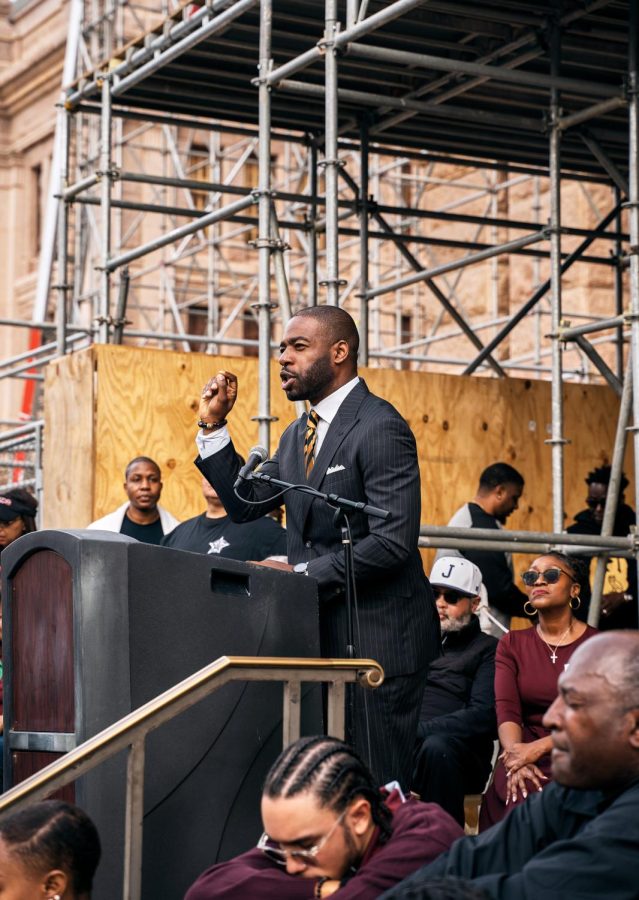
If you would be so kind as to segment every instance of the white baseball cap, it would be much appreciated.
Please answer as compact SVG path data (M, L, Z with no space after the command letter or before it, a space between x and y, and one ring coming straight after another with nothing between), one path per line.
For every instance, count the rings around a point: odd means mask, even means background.
M429 580L434 587L449 588L467 597L475 597L479 595L482 587L482 576L478 567L467 559L459 556L453 557L440 557L434 564Z

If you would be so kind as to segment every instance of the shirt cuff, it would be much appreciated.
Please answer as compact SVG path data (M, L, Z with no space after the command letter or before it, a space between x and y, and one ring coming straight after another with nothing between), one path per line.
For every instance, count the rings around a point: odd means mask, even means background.
M200 457L205 459L220 451L231 442L230 436L226 425L220 428L208 433L200 429L196 436L196 443Z

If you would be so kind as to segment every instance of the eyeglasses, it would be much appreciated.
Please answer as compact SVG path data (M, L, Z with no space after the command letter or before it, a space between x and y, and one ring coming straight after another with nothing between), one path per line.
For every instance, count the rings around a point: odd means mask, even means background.
M288 857L305 865L313 865L319 853L326 844L346 814L346 808L333 824L329 832L314 845L309 848L299 849L290 849L282 847L281 843L272 841L264 831L256 846L268 857L280 865L286 865Z
M434 593L435 599L442 598L446 604L454 605L463 600L468 599L468 597L456 592L444 590L434 587Z
M537 582L540 577L543 578L544 582L549 585L556 584L559 580L562 574L574 580L567 572L559 568L550 568L542 572L537 571L532 569L524 572L521 577L526 586L531 587Z
M585 501L589 508L594 509L598 507L605 508L606 498L598 498L600 499L595 498L587 497Z

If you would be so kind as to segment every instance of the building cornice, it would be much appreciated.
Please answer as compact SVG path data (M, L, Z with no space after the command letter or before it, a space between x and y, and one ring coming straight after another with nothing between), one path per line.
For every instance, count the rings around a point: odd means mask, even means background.
M19 112L43 94L50 93L56 96L61 89L61 82L65 49L64 35L59 35L44 46L36 59L26 59L17 64L12 64L0 72L0 112L12 116Z

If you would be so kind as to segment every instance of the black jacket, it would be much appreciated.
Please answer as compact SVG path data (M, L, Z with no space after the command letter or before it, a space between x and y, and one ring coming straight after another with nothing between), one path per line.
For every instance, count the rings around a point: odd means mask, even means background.
M446 734L466 738L476 752L490 760L493 750L493 742L497 736L494 689L495 653L498 642L496 638L481 631L478 617L473 615L470 624L460 631L446 634L442 642L442 656L430 663L422 704L418 734L421 739L433 734Z
M637 862L639 855L639 780L620 793L606 799L600 791L583 791L565 788L556 783L549 784L541 793L535 792L522 804L513 808L503 821L478 836L465 837L457 841L449 851L382 895L382 900L416 900L429 896L428 883L436 879L453 876L472 880L473 886L496 900L519 900L542 897L546 900L637 900L639 893Z
M628 591L635 597L635 602L631 604L625 604L618 608L606 622L603 617L600 626L605 625L609 628L637 628L637 569L632 560L628 560ZM591 511L587 508L575 515L573 524L566 529L568 533L576 534L597 535L601 534L601 525L593 519ZM613 536L627 536L636 522L636 518L634 510L626 504L619 504L617 511L613 528ZM591 598L591 587L589 578L580 583L580 596L582 600L582 605L575 615L583 621L587 621L588 612ZM593 557L583 556L584 561L588 561Z
M439 625L430 587L425 575L418 547L421 501L420 478L415 439L407 423L388 402L370 393L362 380L343 401L329 428L307 482L303 451L307 416L298 417L285 431L274 455L261 466L261 473L295 484L308 484L313 488L391 511L387 520L355 513L350 518L358 598L357 649L361 657L379 660L388 677L419 671L439 654ZM307 494L291 490L284 496L289 563L308 562L308 575L318 580L321 600L320 621L322 656L343 656L347 641L347 613L344 598L344 561L340 530L334 526L334 508ZM237 493L250 502L263 501L260 506L248 505L236 496L232 487L239 469L233 443L195 464L214 487L230 517L237 522L252 520L282 503L280 488L257 480L243 481Z
M483 582L487 592L489 604L505 614L512 616L524 616L523 606L528 597L513 583L513 574L505 552L496 550L478 550L466 549L460 554L476 565L481 570ZM477 503L469 502L453 516L448 525L460 525L463 519L471 519L467 527L486 529L500 529L500 525L496 517L486 512ZM439 551L438 556L443 554Z

